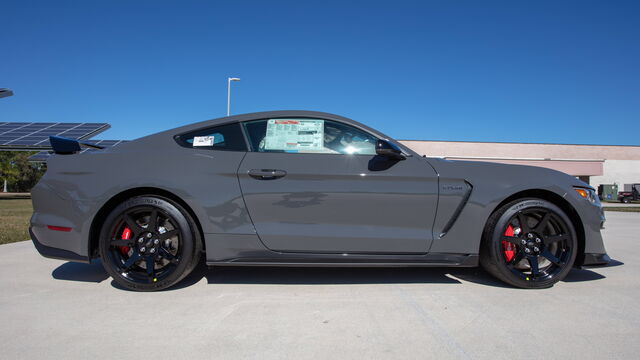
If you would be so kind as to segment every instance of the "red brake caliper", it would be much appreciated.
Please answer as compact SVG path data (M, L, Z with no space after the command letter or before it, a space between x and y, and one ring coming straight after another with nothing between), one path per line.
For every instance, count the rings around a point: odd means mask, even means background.
M510 242L502 240L502 244L503 252L505 258L507 262L509 262L514 258L516 249L514 244ZM506 230L504 234L506 236L510 236L510 237L514 236L514 230L512 226L513 225L509 225Z
M125 227L121 236L122 239L127 240L131 237L131 230L127 227ZM118 248L120 249L120 251L123 255L127 255L130 249L128 246L122 246Z

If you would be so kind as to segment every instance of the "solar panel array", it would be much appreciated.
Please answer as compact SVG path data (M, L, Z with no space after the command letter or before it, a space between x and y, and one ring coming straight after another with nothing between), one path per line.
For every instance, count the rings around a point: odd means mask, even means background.
M26 150L31 149L43 149L50 148L49 140L49 136L60 136L80 140L87 139L95 135L108 129L110 125L106 123L41 123L9 122L0 122L0 149Z
M126 142L125 140L86 140L82 142L94 145L98 145L107 148L115 146L121 143ZM28 161L40 162L44 162L51 156L51 152L47 151L42 151L29 157ZM98 151L100 149L83 148L80 153L90 152L94 151Z

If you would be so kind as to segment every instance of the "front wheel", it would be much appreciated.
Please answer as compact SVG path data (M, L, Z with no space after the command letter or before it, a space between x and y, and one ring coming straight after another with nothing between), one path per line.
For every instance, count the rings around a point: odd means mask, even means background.
M576 233L571 221L562 209L551 203L541 199L530 198L517 200L500 207L489 219L483 237L481 251L481 264L487 271L501 280L516 287L527 288L547 288L566 277L573 266L578 248Z
M151 291L165 289L177 283L190 273L198 263L202 247L196 225L186 210L176 203L168 199L154 196L140 196L129 199L118 206L108 215L103 225L100 236L99 252L105 269L117 283L126 288L141 291Z

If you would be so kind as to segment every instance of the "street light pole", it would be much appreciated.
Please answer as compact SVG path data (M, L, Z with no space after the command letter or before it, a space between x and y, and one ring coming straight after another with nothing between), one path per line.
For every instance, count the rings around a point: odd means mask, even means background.
M240 78L235 78L229 77L228 80L228 90L227 109L227 116L230 116L230 85L232 81L240 81Z

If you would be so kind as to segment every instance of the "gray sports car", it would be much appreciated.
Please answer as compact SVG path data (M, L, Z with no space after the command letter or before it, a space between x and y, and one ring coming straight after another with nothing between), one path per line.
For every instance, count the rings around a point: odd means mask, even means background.
M32 191L34 211L30 228L31 238L42 256L84 262L100 257L107 272L123 287L144 291L165 289L177 283L192 271L203 255L209 265L380 266L481 266L505 283L524 288L547 288L565 277L573 266L605 264L609 261L600 232L605 219L597 195L589 185L568 175L544 168L480 162L452 161L423 157L383 134L353 120L326 113L303 111L275 111L240 115L206 121L154 134L108 149L79 153L80 143L71 139L51 138L56 155L50 157L46 174Z

